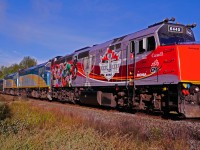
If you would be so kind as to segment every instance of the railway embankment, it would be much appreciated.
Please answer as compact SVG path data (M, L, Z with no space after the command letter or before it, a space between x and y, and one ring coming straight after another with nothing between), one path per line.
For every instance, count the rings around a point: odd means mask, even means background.
M10 96L0 95L0 147L4 149L146 149L181 149L199 149L200 145L200 122L193 122L185 120L179 121L166 120L157 118L134 114L125 113L109 110L105 110L79 106L70 104L65 104L54 102L43 101L31 99L27 99Z

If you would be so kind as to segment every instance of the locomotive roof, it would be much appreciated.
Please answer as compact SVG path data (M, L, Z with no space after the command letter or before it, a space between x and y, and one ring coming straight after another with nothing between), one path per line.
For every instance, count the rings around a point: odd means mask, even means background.
M21 72L37 69L35 68L39 68L44 66L48 63L46 62L41 64L25 69L23 70L18 71Z
M93 47L86 47L76 50L70 54L68 54L62 57L58 58L57 62L60 61L65 58L75 54L76 52L76 54L81 52L90 50L90 51L103 48L108 47L110 45L121 42L122 41L128 41L132 39L134 39L145 36L152 34L154 34L159 28L165 24L166 23L163 23L161 24L150 26L147 28L130 34L122 36L118 38L115 38L106 42L99 44L93 45Z
M142 37L155 34L162 26L171 24L172 25L186 26L182 24L177 24L166 22L161 22L159 23L158 23L148 26L148 28L143 29L139 31L126 35L116 38L113 39L100 44L93 45L92 47L85 47L74 51L73 53L69 54L66 55L58 59L57 61L62 61L60 60L67 58L65 57L69 57L85 51L91 51L99 49L106 48L106 47L120 43L123 41L129 41L135 39L137 39L141 37L142 39Z
M91 51L99 49L105 48L109 46L114 45L118 43L121 43L123 41L128 41L142 37L155 34L162 26L171 24L172 25L186 26L182 24L178 24L167 22L161 22L159 23L158 23L148 26L148 28L143 29L139 31L126 35L116 38L113 39L100 44L93 45L92 47L85 47L74 51L73 53L69 54L66 55L60 58L60 60L64 58L68 57L72 55L80 53L84 51L89 51L87 50Z
M29 70L42 67L46 65L46 62L41 64L28 68L29 69L31 69Z
M77 50L76 50L70 54L68 54L59 58L55 61L53 62L57 64L58 64L62 62L65 62L67 60L72 60L72 59L75 54L78 55L80 53L85 52L91 50L91 47L88 46Z
M91 48L88 46L77 50L74 51L77 52L78 52Z
M11 74L10 74L4 77L4 79L9 79L16 75L18 73L16 72Z
M130 41L130 39L134 39L148 35L153 34L162 26L164 25L162 24L158 24L160 25L153 26L149 28L144 29L134 33L131 34L127 37Z
M126 35L123 36L118 38L115 38L104 43L96 45L92 47L91 46L91 50L102 49L100 48L108 47L110 45L121 42L122 41L128 41L132 39L134 39L145 36L152 34L154 34L160 27L164 25L165 24L158 24L160 25L156 25L142 30Z
M161 22L159 23L158 23L148 26L148 28L143 29L139 31L117 38L115 38L106 42L104 42L104 43L93 46L90 50L94 50L103 48L113 45L120 43L123 41L129 41L135 39L137 39L141 37L142 39L142 37L155 34L161 27L169 25L173 25L186 27L188 27L182 24L178 24L167 22ZM189 26L188 28L190 28Z

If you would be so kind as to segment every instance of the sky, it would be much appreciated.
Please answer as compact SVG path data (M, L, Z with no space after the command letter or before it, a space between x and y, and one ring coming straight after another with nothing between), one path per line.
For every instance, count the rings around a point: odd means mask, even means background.
M61 56L69 54L76 50L87 46L91 46L95 44L99 44L118 37L135 32L142 29L146 28L150 25L163 20L167 17L170 18L175 17L177 22L185 24L197 23L197 27L193 29L197 41L200 41L200 0L119 0L0 0L0 66L8 66L21 61L26 55L36 59L38 63L42 63L56 56Z

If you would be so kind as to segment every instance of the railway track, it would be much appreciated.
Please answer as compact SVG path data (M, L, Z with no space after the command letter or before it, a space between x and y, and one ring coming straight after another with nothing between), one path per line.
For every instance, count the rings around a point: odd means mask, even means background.
M180 120L176 115L172 114L166 118L164 117L161 116L163 115L156 113L152 114L148 114L144 111L132 112L127 112L124 110L118 110L107 107L97 107L80 104L76 105L72 103L55 101L41 100L30 98L25 98L17 96L6 95L0 94L0 96L4 98L4 100L5 98L7 103L17 100L27 100L30 102L35 105L37 103L43 107L44 106L49 106L49 104L57 106L62 106L69 107L80 108L88 110L91 110L114 114L126 116L130 117L134 117L132 116L139 118L146 118L154 120L160 120L177 121L187 122L196 123L200 123L200 118L187 118L183 120Z

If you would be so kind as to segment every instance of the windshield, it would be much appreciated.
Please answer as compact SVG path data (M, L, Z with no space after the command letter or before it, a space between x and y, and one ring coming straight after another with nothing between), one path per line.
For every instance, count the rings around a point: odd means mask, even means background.
M192 42L196 41L194 39L183 34L169 34L161 33L159 36L160 40L160 44L162 45L166 45L175 44L186 42Z
M177 44L187 42L194 42L195 40L193 33L191 29L187 28L184 26L177 26L169 25L165 25L159 29L158 34L160 42L160 45L166 45Z

